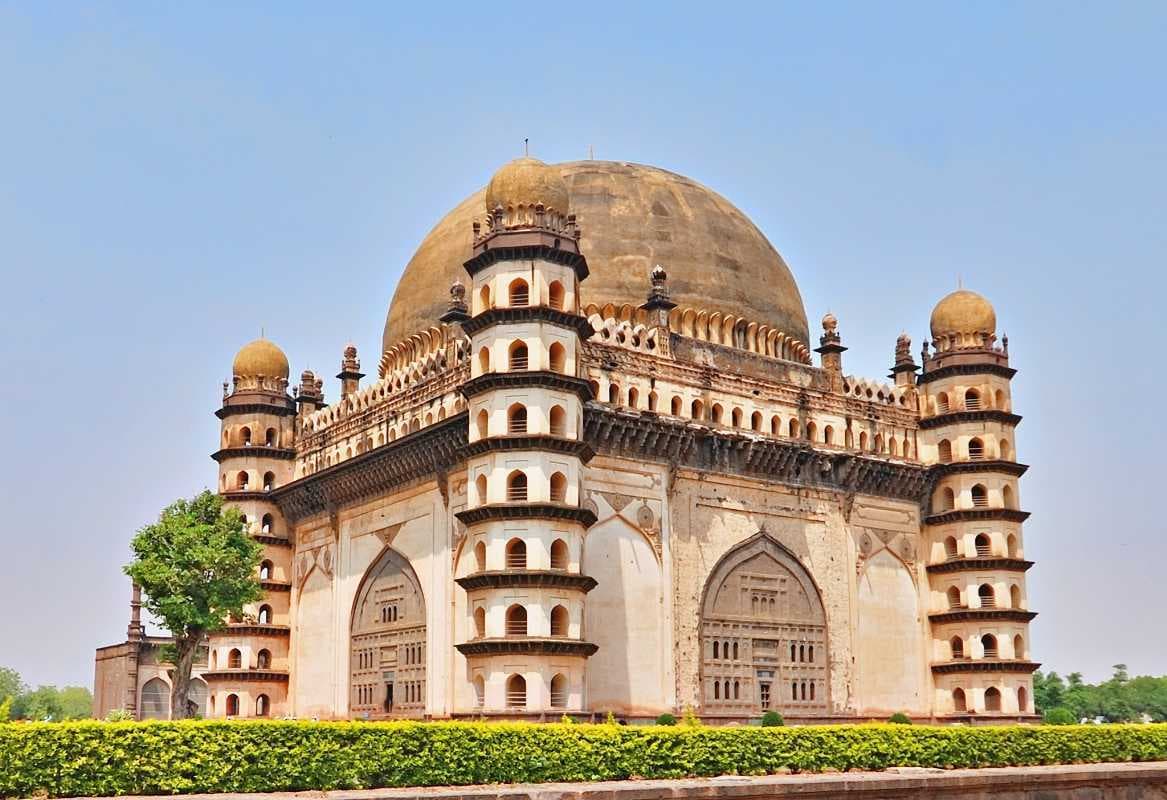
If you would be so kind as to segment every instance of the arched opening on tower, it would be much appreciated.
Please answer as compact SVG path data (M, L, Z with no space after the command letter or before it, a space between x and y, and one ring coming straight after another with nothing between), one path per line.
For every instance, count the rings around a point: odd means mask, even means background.
M509 305L514 307L525 306L529 305L530 296L528 283L522 279L515 279L508 286Z

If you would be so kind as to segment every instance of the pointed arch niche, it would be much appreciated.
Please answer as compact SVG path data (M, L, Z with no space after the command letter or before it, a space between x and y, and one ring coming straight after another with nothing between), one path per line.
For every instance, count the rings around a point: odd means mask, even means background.
M827 629L825 611L817 585L795 555L763 531L732 548L717 564L706 583L701 608L701 692L703 713L753 716L771 709L792 715L824 713L829 705Z
M425 708L426 648L425 600L416 574L404 557L393 549L386 548L365 574L355 599L350 634L350 714L354 717L369 719L423 717Z

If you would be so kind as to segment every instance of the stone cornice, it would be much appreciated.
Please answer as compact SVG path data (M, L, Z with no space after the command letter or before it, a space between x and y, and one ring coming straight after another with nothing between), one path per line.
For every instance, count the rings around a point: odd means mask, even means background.
M203 679L214 682L224 681L229 682L287 682L289 678L289 672L285 670L261 669L217 669L205 671L199 674Z
M919 377L918 383L923 384L953 376L976 375L983 375L988 374L1010 379L1016 374L1016 370L1004 365L993 363L972 363L968 364L954 364L934 369L925 373Z
M1041 663L1024 660L996 659L962 659L952 661L936 662L931 665L932 672L938 674L949 674L995 672L1031 674L1041 666Z
M977 521L1004 521L1022 523L1030 516L1030 512L1003 508L973 508L946 511L928 516L923 520L926 525L942 525L956 522Z
M250 623L230 623L224 628L210 633L209 638L244 635L277 637L286 638L290 636L290 626Z
M594 450L587 442L554 436L534 434L530 435L514 435L490 437L478 440L466 446L465 453L468 458L492 452L522 450L529 450L572 455L585 464L594 456Z
M220 493L224 501L229 501L239 502L251 500L270 501L275 490L266 491L238 490L229 490Z
M288 538L284 537L267 534L252 534L252 538L261 543L273 546L290 547L294 544Z
M455 645L464 656L525 654L538 655L571 655L587 657L598 651L598 646L594 643L573 639L559 638L520 637L508 638L489 638L477 639Z
M491 372L483 374L466 382L461 388L462 394L468 399L487 391L502 389L533 388L554 389L576 393L583 402L592 399L592 390L590 384L584 379L551 371Z
M945 574L950 573L990 571L995 570L1017 572L1025 572L1033 566L1035 562L1019 559L1000 557L990 557L986 558L960 558L934 564L926 565L927 572L931 574Z
M961 608L929 613L929 618L933 624L941 624L968 621L977 622L994 621L1029 622L1037 616L1037 612L1019 609L981 608Z
M589 271L585 257L578 252L575 240L568 236L540 230L531 230L519 232L500 232L493 237L485 239L475 246L476 254L462 265L471 277L492 264L505 261L538 259L570 267L575 271L578 280L582 281L587 278Z
M935 465L931 468L938 477L951 474L988 473L996 472L1018 477L1022 476L1028 469L1028 465L1015 462L996 459L952 462Z
M265 591L280 592L291 592L291 584L287 582L283 582L267 580L261 580L260 585Z
M235 405L225 405L215 411L215 415L221 420L231 416L250 414L267 414L277 416L292 416L296 414L295 402L290 398L285 398L287 404L265 403L242 403Z
M589 509L560 503L546 502L523 502L519 503L493 503L457 512L455 516L466 525L495 520L538 519L550 519L574 521L586 527L593 525L597 518L595 513Z
M564 588L588 593L597 585L597 581L589 576L558 570L519 570L488 571L477 572L454 580L467 591L490 588Z
M490 326L511 323L543 322L573 331L584 341L596 333L590 322L582 316L546 306L519 306L517 307L498 307L490 309L466 320L462 325L463 331L471 337Z
M276 460L294 460L296 454L294 448L282 448L255 445L251 446L228 447L220 449L211 455L212 459L219 463L228 458L245 458L249 457L260 458L268 458Z
M929 417L922 418L919 423L920 429L933 429L949 425L971 422L991 421L1016 427L1021 421L1023 416L1001 410L995 409L983 409L975 411L959 410L953 411Z

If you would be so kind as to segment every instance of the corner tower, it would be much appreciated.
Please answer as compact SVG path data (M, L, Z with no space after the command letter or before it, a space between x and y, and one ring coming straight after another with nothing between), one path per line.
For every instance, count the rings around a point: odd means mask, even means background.
M580 505L583 467L593 454L583 439L583 405L591 396L590 386L578 375L581 346L593 328L579 312L579 283L588 276L565 184L558 171L533 158L511 161L495 174L486 191L487 228L475 223L472 258L464 264L471 282L469 310L461 325L471 341L471 379L462 387L469 406L468 508L457 516L468 527L464 547L473 553L472 571L456 579L467 594L467 618L458 622L457 649L466 656L478 714L539 715L585 710L586 660L597 648L586 639L584 605L595 580L580 573L584 535L596 516Z
M221 448L212 456L219 464L219 491L228 505L240 509L250 535L263 544L264 552L258 576L265 591L263 599L245 609L244 619L230 621L228 627L209 636L209 669L203 675L209 686L208 717L263 717L287 713L290 597L292 550L283 518L268 493L292 479L294 460L294 423L297 403L287 394L289 367L285 354L269 340L259 338L241 349L234 360L232 386L224 385L223 406L215 413L221 420Z
M1007 338L997 345L995 311L984 297L962 288L940 300L931 316L932 355L924 344L921 390L920 457L936 475L930 511L925 520L931 597L932 667L937 715L959 718L1021 718L1033 716L1032 672L1039 666L1029 658L1029 622L1037 615L1028 608L1025 575L1033 563L1024 559L1022 524L1029 514L1019 508L1018 480L1028 467L1016 461L1015 430L1021 418L1012 411L1010 384L1015 372L1009 365Z

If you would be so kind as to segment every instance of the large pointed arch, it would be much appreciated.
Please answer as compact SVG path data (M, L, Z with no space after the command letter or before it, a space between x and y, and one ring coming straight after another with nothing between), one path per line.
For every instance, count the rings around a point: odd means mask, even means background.
M710 715L753 716L773 708L789 715L822 716L829 708L829 666L826 612L818 586L800 559L764 530L736 545L718 561L705 583L701 606L701 693L703 710Z
M352 610L350 630L350 714L356 718L380 719L424 716L426 690L426 606L421 584L407 559L393 548L386 547L367 571L356 594Z

